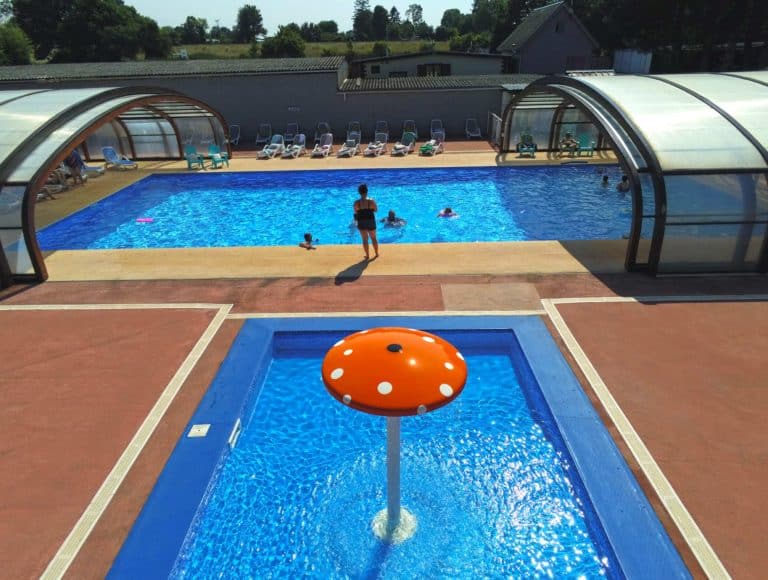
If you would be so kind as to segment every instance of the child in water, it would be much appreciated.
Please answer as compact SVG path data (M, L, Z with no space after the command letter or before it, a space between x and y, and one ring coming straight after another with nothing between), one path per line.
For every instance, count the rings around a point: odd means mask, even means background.
M313 238L311 233L308 232L304 234L304 240L299 245L299 246L308 250L313 250L317 248L312 244L318 242L318 240Z

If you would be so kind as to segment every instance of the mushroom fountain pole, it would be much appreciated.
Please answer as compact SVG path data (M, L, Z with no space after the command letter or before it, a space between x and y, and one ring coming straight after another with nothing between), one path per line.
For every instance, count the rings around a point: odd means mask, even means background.
M357 332L339 341L327 352L322 365L322 377L327 389L333 397L352 408L366 413L387 416L387 508L378 513L373 522L374 531L381 539L397 543L410 537L416 530L416 518L400 506L400 416L420 415L439 408L450 402L459 395L466 382L467 370L464 359L454 346L438 336L419 330L395 327L383 327Z

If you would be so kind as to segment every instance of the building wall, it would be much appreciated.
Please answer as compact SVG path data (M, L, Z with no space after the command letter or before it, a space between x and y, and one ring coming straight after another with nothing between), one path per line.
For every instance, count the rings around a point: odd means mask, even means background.
M420 138L429 134L430 121L434 118L441 118L447 130L447 138L463 137L466 117L475 117L484 128L488 110L501 115L501 87L496 88L441 91L434 90L362 93L342 93L338 91L336 72L329 73L285 74L250 76L179 78L145 78L120 81L41 83L2 83L3 90L34 87L45 88L109 87L122 86L157 86L172 89L205 102L223 115L227 124L238 124L241 128L240 146L254 143L259 124L270 122L274 133L283 133L288 121L297 121L311 143L314 136L314 129L318 121L326 121L330 123L337 141L343 140L348 121L362 122L364 140L371 139L376 120L385 120L389 123L391 139L401 136L403 120L410 119L416 120Z
M561 10L558 14L546 22L520 51L520 66L519 73L552 74L563 73L568 69L567 62L568 57L577 57L582 58L587 62L591 61L594 46L590 39L566 10Z
M487 74L502 74L503 58L500 54L497 58L486 56L463 56L439 54L426 54L407 58L385 59L375 62L367 62L363 63L365 78L389 78L391 73L396 72L405 73L408 77L418 76L417 66L427 64L450 64L450 76L482 75ZM379 66L381 71L377 74L372 72L372 66Z

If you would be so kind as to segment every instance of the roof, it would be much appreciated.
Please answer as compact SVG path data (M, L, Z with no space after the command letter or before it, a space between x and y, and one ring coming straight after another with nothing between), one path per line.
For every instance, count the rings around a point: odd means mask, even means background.
M108 79L116 79L158 77L171 77L209 75L220 75L224 76L293 73L300 72L304 73L337 72L344 62L343 56L316 58L248 59L136 61L128 62L44 64L0 67L0 82L6 81Z
M359 63L364 63L397 60L412 58L416 58L428 56L443 56L473 58L488 58L501 59L505 55L482 52L446 51L432 51L409 53L356 59L352 62Z
M492 88L499 88L503 85L510 84L517 85L522 84L526 86L543 75L521 74L508 74L506 75L483 75L451 76L397 77L382 79L369 78L365 79L347 79L343 81L339 89L342 92L395 91L434 89L438 90Z
M546 22L563 8L578 25L594 45L599 46L593 37L573 12L568 5L563 2L557 2L531 11L503 42L495 49L499 52L516 52L526 44L538 31Z

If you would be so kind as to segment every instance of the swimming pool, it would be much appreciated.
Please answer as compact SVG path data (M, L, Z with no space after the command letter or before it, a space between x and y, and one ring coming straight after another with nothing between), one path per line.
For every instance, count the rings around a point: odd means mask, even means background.
M110 577L372 577L535 577L633 577L641 571L650 577L689 577L684 565L539 318L527 317L468 317L461 319L422 317L361 319L252 320L246 323L190 424L211 424L208 437L181 439L111 570ZM328 347L348 332L378 325L417 326L441 334L464 352L471 378L460 397L441 411L403 420L402 503L417 515L420 527L413 538L395 547L379 543L370 530L370 519L384 504L384 419L351 411L328 396L319 377L319 362Z
M379 239L384 243L409 243L592 239L618 239L630 229L631 198L601 185L601 171L608 174L612 185L621 177L617 166L566 165L545 167L510 167L261 172L152 175L38 232L42 250L297 245L304 232L311 232L320 244L358 244L359 235L352 221L352 207L359 183L368 182L371 196L377 200L380 219L391 209L408 221L404 227L379 227ZM436 219L436 213L448 205L461 216L456 219Z

